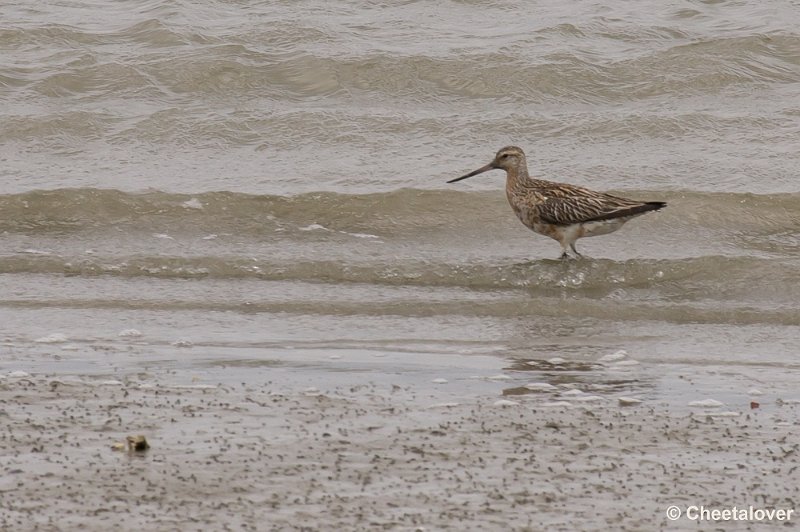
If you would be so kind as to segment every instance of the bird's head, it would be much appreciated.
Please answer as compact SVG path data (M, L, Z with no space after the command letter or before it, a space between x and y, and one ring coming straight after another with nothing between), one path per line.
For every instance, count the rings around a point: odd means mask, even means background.
M526 168L525 154L521 148L514 146L508 146L499 150L492 161L488 164L478 169L463 176L448 181L448 183L456 182L493 169L502 169L508 171L517 169Z

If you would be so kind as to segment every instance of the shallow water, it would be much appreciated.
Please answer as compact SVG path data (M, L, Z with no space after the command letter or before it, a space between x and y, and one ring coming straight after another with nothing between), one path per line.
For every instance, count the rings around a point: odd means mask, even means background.
M0 6L0 82L4 101L0 139L0 329L6 368L125 374L146 365L225 373L215 362L266 365L249 376L262 379L275 359L320 381L341 379L328 370L408 378L417 363L430 363L421 383L448 371L468 390L474 373L509 372L514 382L496 382L498 393L532 378L559 379L545 371L531 376L517 362L562 357L571 362L590 362L622 348L641 365L630 387L654 400L686 403L686 394L744 401L748 387L782 389L800 367L800 190L797 185L800 78L800 13L789 3L694 2L608 3L511 2L384 3L267 2L258 4L151 0L111 6L94 2L7 2ZM590 260L560 263L558 245L521 227L505 202L499 171L449 186L443 182L486 163L497 148L512 143L525 148L534 175L670 204L668 209L636 220L613 235L578 242ZM590 370L588 380L603 383L605 370ZM142 333L133 339L118 334L131 328ZM689 374L700 383L690 386L679 377ZM57 343L36 342L56 333Z

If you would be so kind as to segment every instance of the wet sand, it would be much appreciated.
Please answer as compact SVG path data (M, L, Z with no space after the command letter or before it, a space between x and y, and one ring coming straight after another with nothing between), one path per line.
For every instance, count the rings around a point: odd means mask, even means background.
M587 401L554 401L547 393L515 396L479 395L456 401L443 395L433 383L429 388L367 384L320 391L290 382L231 385L194 384L181 386L131 378L124 382L94 378L36 375L14 372L0 378L0 416L5 427L0 438L0 524L3 530L604 530L764 529L766 522L694 522L683 517L673 523L665 518L667 506L793 508L799 496L797 455L798 404L778 401L772 408L733 412L717 409L674 410L663 404L622 405ZM114 443L136 434L145 434L152 448L142 454L111 450Z

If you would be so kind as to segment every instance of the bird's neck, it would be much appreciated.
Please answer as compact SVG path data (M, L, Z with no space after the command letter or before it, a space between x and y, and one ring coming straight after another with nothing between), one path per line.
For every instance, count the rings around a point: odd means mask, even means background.
M521 165L507 169L507 189L512 190L524 185L532 180L529 175L526 165Z

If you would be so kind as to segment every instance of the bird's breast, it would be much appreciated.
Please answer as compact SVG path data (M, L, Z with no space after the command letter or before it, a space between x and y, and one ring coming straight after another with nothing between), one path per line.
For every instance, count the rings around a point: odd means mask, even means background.
M510 187L506 187L507 199L514 212L520 221L529 228L533 229L533 225L539 221L537 206L542 201L537 195L529 193L525 194L519 192Z

